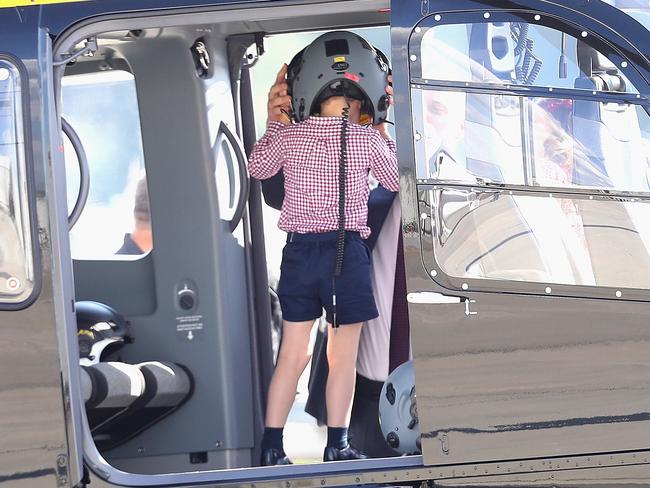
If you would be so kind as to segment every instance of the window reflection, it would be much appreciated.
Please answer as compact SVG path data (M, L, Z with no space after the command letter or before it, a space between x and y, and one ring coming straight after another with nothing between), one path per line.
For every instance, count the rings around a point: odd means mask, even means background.
M0 244L0 302L9 303L19 303L25 301L31 294L34 284L34 269L30 218L29 214L24 142L20 77L18 70L8 62L0 60Z
M411 45L411 52L421 57L421 77L425 79L488 84L499 84L530 85L548 87L637 93L636 89L608 58L592 48L585 42L563 32L544 26L519 22L469 23L467 24L448 24L427 28L416 43ZM586 40L590 34L584 32Z
M533 98L434 90L414 90L413 108L424 135L416 144L418 178L454 181L476 184L482 181L519 185L554 187L609 189L620 191L650 192L650 117L643 107L625 104L554 98Z
M134 76L127 72L116 70L95 73L65 76L62 81L63 115L79 135L88 158L90 186L88 201L78 221L70 232L71 253L74 259L131 259L145 254L152 248L153 242L149 212L149 201L146 183L137 94ZM66 139L65 150L69 210L74 204L79 186L79 172L75 151Z
M650 202L646 201L624 202L613 199L565 198L452 189L431 191L431 199L436 202L434 243L436 260L446 274L458 278L503 280L644 289L650 288L650 224L647 218Z

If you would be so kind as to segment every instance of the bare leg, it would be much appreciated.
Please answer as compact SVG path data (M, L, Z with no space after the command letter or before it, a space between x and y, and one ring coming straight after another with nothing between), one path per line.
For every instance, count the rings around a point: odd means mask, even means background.
M328 416L327 423L328 427L347 427L350 421L351 409L355 386L357 353L362 323L343 325L336 329L332 328L331 324L328 324L328 334L327 353L329 368L329 373L326 388L326 401Z
M268 395L265 427L284 427L290 410L296 396L298 380L310 359L310 354L308 350L311 331L314 321L300 322L283 321L282 341L276 367L272 377Z

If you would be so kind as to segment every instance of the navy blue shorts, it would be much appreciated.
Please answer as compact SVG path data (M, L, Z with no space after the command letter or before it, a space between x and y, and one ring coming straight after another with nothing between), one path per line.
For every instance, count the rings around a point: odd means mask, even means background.
M320 317L324 307L328 323L332 323L332 280L334 275L337 245L337 232L305 234L290 233L283 251L278 292L284 321L298 322L314 320ZM341 325L359 323L379 317L373 294L370 275L370 251L358 233L346 232L344 259L341 275L336 280L337 324Z

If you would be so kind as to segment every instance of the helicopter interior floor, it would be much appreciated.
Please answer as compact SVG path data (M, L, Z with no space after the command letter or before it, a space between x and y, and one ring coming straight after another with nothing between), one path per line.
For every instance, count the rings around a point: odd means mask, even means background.
M100 20L63 37L54 52L69 52L90 36L97 36L98 51L66 66L61 90L62 114L77 131L88 157L91 191L86 210L70 235L76 300L106 303L129 322L131 340L107 353L100 361L119 365L102 374L84 368L87 406L94 389L88 386L88 373L103 385L108 377L127 379L125 392L136 382L145 393L149 383L168 386L166 402L154 400L154 407L165 407L145 431L89 454L127 472L151 474L256 466L266 389L272 369L271 320L265 282L277 277L284 234L276 228L277 214L260 202L259 187L252 184L248 210L240 222L233 222L237 202L247 196L243 178L238 175L239 141L225 140L224 134L239 132L233 128L254 127L258 137L265 126L266 93L280 65L322 30L378 26L365 31L389 53L386 1L363 0L344 2L317 2L298 11L289 4L254 9L255 21L247 8L197 14ZM324 443L323 430L303 411L309 368L306 368L286 430L287 450L299 463L319 461ZM146 172L152 249L127 257L115 255L117 230L132 224L134 191ZM239 53L236 38L251 33L264 33L266 53L251 63L253 113L246 113L240 104L237 81L233 81L233 55L249 54L249 61L261 52L261 43ZM110 407L132 413L147 410L141 400L108 390L122 399ZM98 447L107 439L106 418L102 416L95 440ZM200 42L209 51L209 72L202 72ZM77 165L68 146L65 165L73 173ZM119 217L108 212L110 206L126 209ZM68 193L74 194L75 176L68 178ZM106 415L114 420L122 414L113 410ZM98 187L110 188L100 195Z

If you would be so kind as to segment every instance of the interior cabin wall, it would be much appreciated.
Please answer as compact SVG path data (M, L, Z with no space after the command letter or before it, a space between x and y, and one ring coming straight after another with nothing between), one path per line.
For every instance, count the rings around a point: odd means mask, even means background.
M191 372L194 382L192 396L182 407L132 440L103 454L114 466L131 472L155 473L250 466L253 443L253 400L249 332L250 322L243 246L220 216L219 192L228 187L230 182L215 180L213 146L219 121L223 120L234 129L234 117L224 40L211 40L214 75L205 81L197 77L190 49L196 37L211 33L192 29L187 36L180 32L116 44L116 52L128 61L135 79L138 98L154 240L154 248L148 255L133 261L94 260L74 262L77 300L95 300L111 305L131 322L134 342L121 349L112 359L132 363L153 360L171 361L183 365ZM196 305L187 313L179 305L177 292L187 286L196 293ZM206 453L207 462L191 463L189 453ZM191 334L182 324L192 323Z

